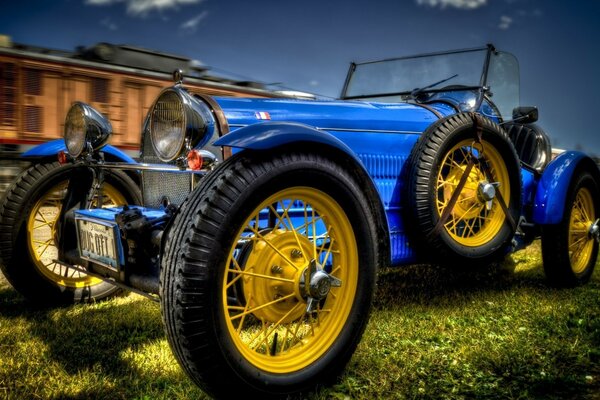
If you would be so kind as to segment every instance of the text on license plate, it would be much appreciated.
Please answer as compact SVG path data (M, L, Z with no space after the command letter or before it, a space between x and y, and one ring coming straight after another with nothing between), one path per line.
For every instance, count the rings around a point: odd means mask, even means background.
M81 257L116 269L118 268L118 255L117 244L115 240L115 225L107 225L83 219L77 219L79 247Z

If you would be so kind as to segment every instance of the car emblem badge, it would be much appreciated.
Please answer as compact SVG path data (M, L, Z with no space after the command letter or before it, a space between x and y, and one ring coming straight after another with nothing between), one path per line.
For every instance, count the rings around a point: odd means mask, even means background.
M267 112L255 112L255 115L257 119L262 120L270 120L271 118L270 114Z

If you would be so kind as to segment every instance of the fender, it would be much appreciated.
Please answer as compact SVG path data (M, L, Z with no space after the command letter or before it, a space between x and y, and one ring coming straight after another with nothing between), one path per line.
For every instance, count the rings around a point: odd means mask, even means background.
M284 122L265 122L246 126L228 134L223 136L213 144L217 146L226 146L244 149L259 150L266 150L292 143L307 142L317 143L331 146L350 156L366 171L361 161L351 149L344 143L335 137L328 133L300 123Z
M346 144L326 131L319 130L304 124L288 122L265 122L246 126L223 136L214 143L215 146L225 146L250 150L268 150L285 145L297 143L311 143L323 145L332 148L345 155L349 162L354 165L356 175L367 192L378 225L380 241L382 246L379 263L381 267L391 264L390 235L389 222L382 202L375 184L361 160Z
M537 185L533 213L533 222L540 224L556 224L562 221L564 214L564 210L567 193L573 176L576 169L583 163L592 165L596 170L591 172L597 177L600 175L595 163L590 157L583 153L575 151L568 151L561 154L548 165L544 171Z
M27 158L35 158L56 157L59 151L66 151L66 147L63 139L58 139L49 141L39 145L23 153L20 157ZM106 145L101 150L117 159L119 161L127 163L136 163L136 161L128 155L116 147L110 145Z

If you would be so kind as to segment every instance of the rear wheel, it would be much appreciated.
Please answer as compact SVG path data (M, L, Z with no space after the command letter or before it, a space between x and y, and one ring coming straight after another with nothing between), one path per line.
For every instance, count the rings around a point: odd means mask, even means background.
M169 340L180 363L192 378L210 393L218 397L283 395L311 388L316 384L334 379L347 363L359 341L367 322L375 280L377 245L375 224L361 189L348 172L325 158L299 153L287 156L233 157L207 178L183 207L168 235L161 279L163 312Z
M56 162L32 166L22 174L8 191L0 208L0 265L4 274L14 288L31 300L43 303L67 303L102 299L118 293L114 286L64 266L53 261L59 257L55 241L57 222L66 193L70 175L74 166L62 166ZM139 190L133 181L126 175L117 171L106 173L106 181L103 186L102 196L93 199L93 208L100 202L102 206L115 206L134 203L139 205L140 197Z
M579 171L573 178L566 199L563 221L555 225L545 226L542 231L542 249L545 273L550 283L556 286L574 286L586 283L590 279L596 263L598 252L598 243L594 237L594 230L598 229L597 220L600 215L600 189L598 183L590 173L585 171Z

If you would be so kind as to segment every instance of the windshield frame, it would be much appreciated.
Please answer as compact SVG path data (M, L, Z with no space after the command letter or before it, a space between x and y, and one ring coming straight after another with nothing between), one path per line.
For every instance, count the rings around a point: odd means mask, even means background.
M484 95L487 90L487 82L489 65L492 52L496 51L495 47L491 44L487 44L486 46L482 47L454 50L439 52L421 54L409 56L391 58L358 63L352 62L348 71L340 98L342 100L358 100L381 97L388 97L410 95L415 90L409 90L400 92L376 93L365 95L360 95L348 96L347 93L351 80L357 66L379 63L390 62L413 59L462 53L486 51L485 59L482 70L479 86L466 87L455 89L457 91L477 90L478 94L476 102L476 109L478 109L484 99ZM438 89L418 89L420 93L440 93L448 90Z

